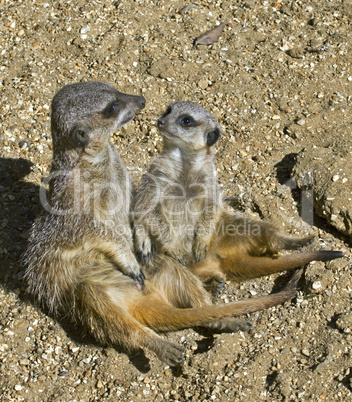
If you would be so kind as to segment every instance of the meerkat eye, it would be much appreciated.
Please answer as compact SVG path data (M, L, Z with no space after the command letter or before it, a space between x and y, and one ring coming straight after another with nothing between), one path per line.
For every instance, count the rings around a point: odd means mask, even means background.
M118 103L114 102L108 105L103 112L104 117L108 118L112 117L117 116L120 110L120 106Z
M195 122L193 118L189 116L181 116L180 121L180 125L184 127L191 127L195 125Z

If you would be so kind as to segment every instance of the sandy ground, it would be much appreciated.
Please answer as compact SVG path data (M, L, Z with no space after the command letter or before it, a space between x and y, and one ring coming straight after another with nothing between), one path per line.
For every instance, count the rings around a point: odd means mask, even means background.
M352 202L351 140L352 89L352 7L349 0L285 1L173 1L40 1L0 1L0 111L0 307L0 400L69 401L120 400L318 401L352 400L351 224ZM312 263L307 268L297 296L291 303L247 316L254 326L250 332L212 335L203 331L187 330L164 335L184 345L187 360L179 367L171 370L150 354L139 351L132 355L86 342L74 328L63 327L39 309L26 293L19 258L25 248L29 228L40 208L38 191L42 178L48 175L51 160L50 103L55 92L66 83L99 79L112 83L122 92L141 94L148 100L146 109L112 139L118 148L136 183L162 144L153 123L169 102L180 99L197 102L210 111L222 124L224 135L217 148L217 165L220 182L235 207L250 214L273 222L290 234L316 234L317 241L310 247L345 250L346 257L329 263ZM268 293L282 286L288 275L277 275L239 285L228 283L216 302L221 303ZM221 22L227 23L218 43L193 47L193 39Z

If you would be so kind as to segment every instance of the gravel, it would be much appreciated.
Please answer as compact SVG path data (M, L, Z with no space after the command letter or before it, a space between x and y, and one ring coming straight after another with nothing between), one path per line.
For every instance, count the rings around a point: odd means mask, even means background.
M0 125L0 376L1 401L54 400L60 401L129 400L309 401L313 400L348 401L352 399L351 268L351 173L352 7L348 1L283 2L226 0L213 2L202 0L193 3L177 0L171 2L139 1L81 1L33 2L0 0L0 106L2 118ZM317 239L311 247L344 250L346 257L327 263L312 263L306 270L298 296L290 303L248 316L254 327L249 333L211 334L203 331L186 330L164 335L184 346L187 358L180 367L171 370L146 351L127 354L121 349L103 348L80 336L73 328L54 320L38 308L26 291L20 257L24 250L29 229L40 208L39 188L50 167L52 144L50 133L50 102L56 91L69 82L99 80L113 83L120 91L144 95L148 102L144 111L112 138L136 183L162 145L155 126L156 118L170 102L180 99L197 102L210 111L222 124L224 134L217 148L217 166L220 183L235 207L251 215L272 221L292 235L316 234ZM287 277L284 273L238 285L227 283L217 303L263 295L281 287ZM194 39L224 21L226 25L218 42L208 46L193 46ZM316 172L309 188L301 180L310 169Z

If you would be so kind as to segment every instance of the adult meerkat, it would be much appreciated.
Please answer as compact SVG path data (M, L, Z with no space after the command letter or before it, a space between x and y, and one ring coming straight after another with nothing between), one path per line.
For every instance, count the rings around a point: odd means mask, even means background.
M171 104L156 123L164 141L163 151L152 163L148 172L143 178L137 194L134 210L137 249L143 262L148 262L151 258L153 246L157 253L164 253L191 267L192 271L205 282L215 280L215 284L226 277L237 280L252 278L301 266L314 260L325 261L341 257L344 253L337 251L309 251L277 257L278 251L282 249L296 249L312 241L312 237L294 238L282 235L277 229L270 224L248 218L227 210L223 204L220 190L217 181L212 148L221 135L219 123L204 109L195 103L182 101Z
M111 85L99 82L68 84L53 97L51 125L53 141L53 158L47 198L42 197L45 208L34 223L24 258L26 265L25 277L29 285L29 290L53 315L72 320L73 324L81 326L102 344L115 346L119 344L131 349L142 347L152 350L163 361L172 365L181 361L183 354L180 346L161 337L155 331L166 331L205 325L221 329L237 329L238 323L232 317L255 311L281 303L294 297L299 274L295 275L283 291L265 297L221 305L206 306L198 308L175 308L208 305L207 295L200 280L175 260L172 265L166 256L157 256L156 266L167 266L174 274L178 273L180 286L176 285L175 275L170 282L167 269L147 273L145 281L133 253L132 234L130 222L131 184L126 170L115 147L109 143L109 137L118 129L129 122L145 104L145 98L120 93ZM184 285L186 278L193 275L198 284L187 291Z

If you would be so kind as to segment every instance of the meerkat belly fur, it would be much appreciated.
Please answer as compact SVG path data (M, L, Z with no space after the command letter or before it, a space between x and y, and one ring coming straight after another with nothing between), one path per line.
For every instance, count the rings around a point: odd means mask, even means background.
M289 255L277 256L280 249L297 249L311 242L313 237L295 238L283 235L271 224L245 217L228 209L224 206L217 181L212 148L221 135L220 126L213 116L197 104L182 101L171 104L157 122L158 127L164 142L163 151L152 163L148 172L143 178L136 197L134 216L136 231L136 246L143 262L149 266L154 247L157 253L164 253L189 266L190 270L211 288L222 284L225 278L237 280L242 280L294 268L315 260L326 261L344 256L342 252L321 250L296 253Z
M109 137L118 129L129 122L145 104L145 98L121 93L109 84L98 82L70 84L60 90L52 100L52 117L53 157L47 197L42 194L43 211L33 224L24 261L26 265L25 275L30 291L54 317L69 319L76 326L93 336L103 345L122 345L128 349L145 348L152 350L161 360L171 365L178 364L183 358L183 351L180 346L161 337L155 331L166 331L206 325L229 330L238 328L234 317L281 303L293 297L296 293L298 276L294 277L283 291L273 295L221 305L209 305L209 295L205 291L199 278L169 256L161 254L154 259L156 269L147 273L145 278L135 257L133 248L130 210L132 194L132 186L126 170L115 147L109 143ZM194 277L192 287L188 286L189 277ZM173 274L171 282L169 271Z

